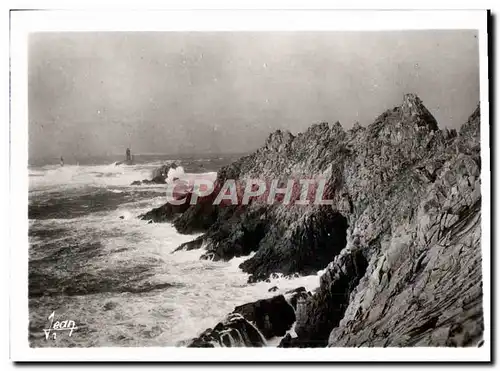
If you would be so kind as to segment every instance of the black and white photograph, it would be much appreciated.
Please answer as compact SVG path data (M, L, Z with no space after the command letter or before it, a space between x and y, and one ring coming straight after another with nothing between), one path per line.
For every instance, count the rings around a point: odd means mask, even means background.
M99 29L105 15L90 23L87 13L27 12L12 15L12 34L24 36L11 39L12 157L13 196L26 206L12 216L24 220L12 233L20 241L11 247L15 292L11 309L15 328L16 354L26 360L51 359L124 360L152 349L142 360L183 361L208 360L261 360L361 361L380 348L375 360L489 360L491 356L490 281L490 167L486 11L426 12L322 12L316 25L301 26L311 15L270 16L241 18L220 16L220 21L187 13L156 12L149 24L144 14L129 15L135 21ZM158 26L181 17L187 26ZM208 25L196 27L200 18Z

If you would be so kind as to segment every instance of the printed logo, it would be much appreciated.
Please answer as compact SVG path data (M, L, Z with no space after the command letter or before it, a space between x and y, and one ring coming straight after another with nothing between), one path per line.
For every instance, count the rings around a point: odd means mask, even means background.
M71 338L73 331L79 329L76 325L75 321L71 320L55 321L54 323L55 315L55 311L53 311L48 317L50 324L49 328L44 329L45 339L48 340L52 337L52 340L56 340L58 331L69 331L69 335Z

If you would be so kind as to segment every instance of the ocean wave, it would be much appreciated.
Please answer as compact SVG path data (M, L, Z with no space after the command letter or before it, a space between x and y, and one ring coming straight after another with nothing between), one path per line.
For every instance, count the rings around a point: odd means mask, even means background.
M237 266L254 255L235 258L229 261L216 261L200 260L201 250L182 251L175 254L170 253L181 244L195 238L200 235L181 235L169 224L148 224L136 218L138 213L156 203L161 203L161 197L154 201L144 201L126 204L115 210L99 214L91 214L72 220L51 219L31 221L32 235L38 236L37 243L29 247L39 253L29 255L37 259L50 258L50 263L33 271L44 279L39 281L53 288L62 287L67 295L62 300L60 291L52 292L52 296L32 297L30 301L37 304L37 310L31 310L31 320L35 329L43 325L43 315L54 307L59 308L59 315L83 318L89 331L82 333L72 346L106 345L111 346L131 346L138 344L145 346L175 346L178 342L197 336L200 332L221 320L237 306L260 299L271 297L300 286L312 290L319 285L319 275L291 278L276 276L268 282L247 283L248 275L240 270ZM50 234L44 236L44 230L60 231L59 235ZM278 292L268 292L273 285L279 287ZM35 293L43 291L44 287L33 287ZM35 343L43 347L42 340ZM60 269L70 269L67 274Z
M137 166L123 167L112 165L96 165L82 166L70 165L56 168L50 167L43 168L29 171L29 179L30 191L35 190L44 190L56 188L64 189L71 188L75 188L88 185L115 186L128 186L134 180L148 177L152 169L147 166Z
M53 165L29 169L29 188L30 192L57 190L77 189L88 186L103 187L129 187L132 182L139 180L150 179L154 169L158 168L159 163L149 163L136 165L116 166L114 164L104 165L87 165L83 166L73 165L69 165L62 167ZM181 165L174 169L170 169L167 175L167 182L171 182L176 178L187 181L202 177L214 180L217 172L187 173ZM156 184L142 185L151 188L164 186Z

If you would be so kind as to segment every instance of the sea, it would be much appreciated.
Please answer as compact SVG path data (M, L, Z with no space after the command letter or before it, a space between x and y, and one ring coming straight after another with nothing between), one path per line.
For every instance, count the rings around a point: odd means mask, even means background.
M116 164L117 158L107 157L88 159L60 165L58 159L29 165L29 265L28 274L29 296L29 342L31 347L117 347L182 346L208 328L212 328L237 306L260 299L271 297L302 286L311 291L318 287L321 272L315 275L291 278L275 275L267 282L247 283L248 275L238 268L239 264L251 256L235 258L227 262L200 260L201 250L172 252L181 244L200 236L179 234L170 223L151 223L141 220L138 216L166 202L166 185L130 185L135 180L151 179L152 171L164 164L175 162L178 167L168 176L187 180L201 176L214 178L219 168L236 160L240 155L195 156L135 155L133 165ZM72 331L44 331L58 326L62 327L73 322L76 328ZM271 339L267 345L276 346L280 339ZM276 286L278 291L268 291Z

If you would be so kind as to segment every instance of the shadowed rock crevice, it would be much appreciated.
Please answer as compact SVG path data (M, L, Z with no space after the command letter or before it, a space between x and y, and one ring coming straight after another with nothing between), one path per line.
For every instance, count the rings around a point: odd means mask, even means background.
M188 234L206 232L210 227L214 227L218 222L220 220L229 218L234 211L235 207L227 206L222 207L213 205L213 202L215 198L215 193L210 196L204 197L200 197L195 205L190 205L185 212L178 216L173 222L173 224L177 231L182 234Z
M338 256L321 278L320 290L305 302L298 303L297 317L297 321L295 326L296 338L286 337L280 342L280 347L326 347L331 330L339 324L349 303L349 299L351 294L365 273L368 265L366 258L362 254L361 250Z
M261 241L258 251L254 256L240 265L241 270L252 274L249 279L250 281L261 280L276 272L286 275L297 273L304 275L311 274L326 267L331 260L346 246L347 219L327 206L322 206L317 213L311 215L287 230L285 235L268 234L265 240Z
M296 319L295 313L293 307L285 300L284 296L280 295L270 299L260 300L256 302L243 305L235 308L234 312L240 314L249 321L253 322L267 340L275 336L284 336L287 330L289 330Z
M259 244L266 235L271 224L266 217L266 208L261 208L253 209L248 212L243 208L235 209L231 216L226 223L219 224L209 230L205 235L205 239L208 243L206 248L207 252L202 255L201 259L222 260L229 260L234 257L245 256L258 249Z

